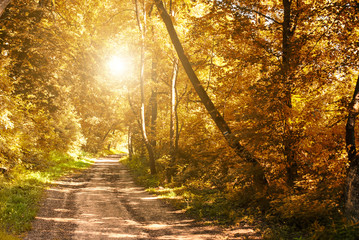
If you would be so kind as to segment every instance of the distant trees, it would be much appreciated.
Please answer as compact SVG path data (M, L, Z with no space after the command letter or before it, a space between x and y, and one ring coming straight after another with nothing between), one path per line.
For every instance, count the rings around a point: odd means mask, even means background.
M118 111L118 96L102 86L98 79L101 63L98 56L100 49L94 50L95 41L102 41L96 36L90 36L88 26L82 21L85 15L76 4L70 4L63 6L59 1L55 7L53 2L39 4L35 1L19 1L13 0L1 17L1 28L0 35L2 60L1 61L1 142L0 165L4 166L13 167L18 164L23 164L36 167L45 162L48 153L55 150L69 152L74 152L84 149L88 151L97 152L102 150L113 136L113 131L118 130L120 126ZM92 25L94 20L89 20L86 24ZM103 16L105 21L111 13ZM87 12L86 17L91 18ZM73 15L72 11L78 12Z

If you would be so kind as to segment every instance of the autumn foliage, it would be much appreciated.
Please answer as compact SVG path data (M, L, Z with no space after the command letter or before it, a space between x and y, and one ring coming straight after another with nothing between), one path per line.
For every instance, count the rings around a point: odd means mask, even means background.
M201 0L131 1L53 1L13 0L1 17L0 44L2 58L0 68L0 166L11 169L20 164L30 168L37 168L46 163L46 156L55 150L74 154L79 151L99 152L126 146L132 166L148 166L149 150L157 165L151 165L152 174L156 174L157 184L210 192L215 200L203 200L210 209L211 203L221 202L226 210L225 217L238 222L244 214L257 214L268 220L294 227L311 229L320 240L325 228L342 217L348 162L345 140L345 124L358 73L359 2L355 1L294 0L272 1ZM174 47L156 4L161 2L166 10L199 83L230 130L229 136L218 127L206 104L193 87ZM127 71L118 76L110 74L105 62L114 54L125 56L128 62ZM246 152L240 155L230 142L238 143ZM257 180L264 173L266 185ZM249 153L253 162L246 159Z

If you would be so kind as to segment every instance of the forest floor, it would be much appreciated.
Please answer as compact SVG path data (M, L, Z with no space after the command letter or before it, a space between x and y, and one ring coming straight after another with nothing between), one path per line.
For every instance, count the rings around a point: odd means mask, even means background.
M32 225L32 229L24 239L29 240L41 240L94 239L98 240L105 239L207 239L261 239L260 235L248 226L225 228L205 224L197 222L187 216L183 212L175 210L156 197L148 193L142 188L135 185L129 172L119 161L117 156L97 159L92 167L78 174L68 177L56 182L52 188L48 190L41 204L39 212Z

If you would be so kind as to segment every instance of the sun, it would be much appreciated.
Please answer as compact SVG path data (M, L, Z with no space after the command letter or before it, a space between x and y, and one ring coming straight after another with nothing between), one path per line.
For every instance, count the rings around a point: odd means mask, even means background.
M113 56L109 59L108 63L108 67L111 74L115 76L119 76L126 73L128 69L128 62L125 58L118 56Z

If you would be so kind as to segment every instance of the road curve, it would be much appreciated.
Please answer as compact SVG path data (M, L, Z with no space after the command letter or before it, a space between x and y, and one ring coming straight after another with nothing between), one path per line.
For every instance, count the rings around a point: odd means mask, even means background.
M97 159L92 167L77 175L58 181L55 186L47 191L46 197L40 207L40 211L33 223L33 228L24 239L29 240L68 240L73 239L78 240L137 239L186 239L190 240L199 239L259 239L252 229L248 228L237 229L235 234L226 234L218 227L200 225L182 214L175 211L154 196L149 194L142 188L135 185L127 169L115 158L108 157Z

